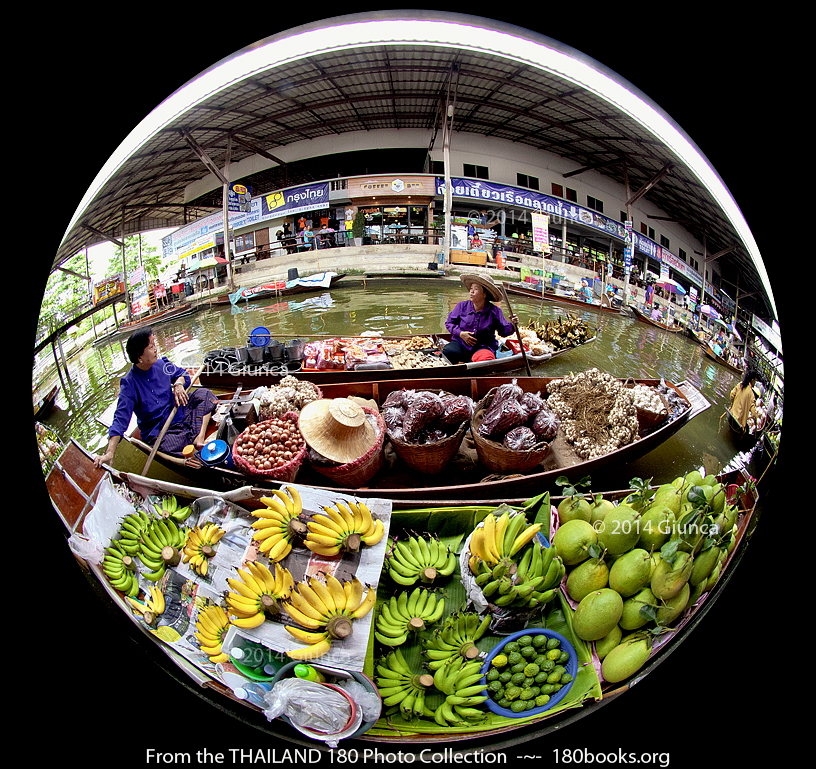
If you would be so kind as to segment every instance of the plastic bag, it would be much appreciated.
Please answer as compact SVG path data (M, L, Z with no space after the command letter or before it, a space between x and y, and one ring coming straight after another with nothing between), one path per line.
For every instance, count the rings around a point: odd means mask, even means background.
M357 707L362 713L363 721L374 721L378 719L381 711L382 705L380 697L375 693L366 688L360 683L353 679L338 679L337 684L340 688L344 689L354 701Z
M544 408L536 414L530 426L532 430L540 441L550 442L554 440L557 434L560 425L560 421L557 415L552 411L547 408Z
M503 446L514 451L529 451L538 443L536 435L530 428L523 426L518 426L508 431L503 440Z
M283 678L264 696L268 706L263 712L269 721L284 715L299 727L320 732L326 735L337 734L345 729L351 717L351 709L347 699L341 694L319 683L297 678Z
M111 480L110 475L106 475L100 485L96 503L84 520L82 526L82 532L89 540L93 540L103 547L107 546L114 537L119 528L119 521L129 514L134 512L133 504L117 493Z
M526 411L529 417L533 417L546 407L546 403L540 393L525 392L519 399L519 402Z
M524 393L523 389L517 384L517 379L513 379L510 383L506 383L499 386L496 391L491 402L491 407L497 407L506 400L510 399L518 401Z
M511 429L524 423L527 419L527 412L516 399L507 398L496 406L493 401L484 416L478 430L478 434L486 439L494 436L503 435Z
M470 421L473 415L475 404L471 398L463 395L457 396L450 394L446 394L442 396L444 410L439 420L440 426L447 427L460 424L466 421Z
M426 391L422 391L416 394L411 400L403 420L404 439L409 442L416 440L423 429L427 427L442 415L444 408L441 398L437 394Z

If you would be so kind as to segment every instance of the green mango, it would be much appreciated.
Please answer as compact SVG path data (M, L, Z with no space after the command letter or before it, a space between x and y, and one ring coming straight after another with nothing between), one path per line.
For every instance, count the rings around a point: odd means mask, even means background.
M688 552L678 551L674 562L670 563L662 559L657 565L650 581L650 588L656 597L665 601L676 596L688 581L693 567L694 560Z
M592 525L586 521L579 519L574 519L559 526L553 537L553 543L566 566L574 566L589 557L589 548L598 543L598 535Z
M573 630L580 639L587 641L593 641L601 639L611 631L621 618L623 607L623 599L617 592L609 588L603 588L587 594L579 603L573 615Z
M565 497L558 506L557 510L560 523L564 523L570 520L579 519L590 522L592 513L592 509L590 504L585 498L579 497Z
M622 638L622 628L617 624L606 636L594 642L595 650L598 657L601 661L605 658L609 651L619 644Z
M579 602L592 591L607 587L610 569L602 559L594 558L588 558L572 569L566 580L566 589L569 596L573 601Z
M678 593L673 597L664 602L657 611L656 616L656 620L657 624L664 627L668 626L678 618L686 608L691 591L690 585L687 581Z
M603 520L597 526L598 544L607 549L611 555L620 555L633 548L637 543L640 536L640 523L641 513L630 506L625 504L621 504L611 511L607 513Z
M609 571L608 579L609 587L616 591L625 598L636 593L650 581L651 565L651 559L648 551L641 548L634 548L617 558Z
M695 556L693 565L689 580L690 586L695 586L707 579L720 559L721 552L721 548L716 546L712 546L707 549L700 552Z
M622 641L607 653L602 663L602 675L606 682L617 683L625 680L635 674L647 661L650 655L652 647L651 639L647 633L635 633Z
M614 504L611 500L605 499L601 499L593 505L591 514L590 523L594 525L600 521L603 521L607 513L615 508Z
M658 605L658 601L652 592L649 587L645 587L637 593L624 601L623 609L619 625L624 630L629 631L636 630L648 624L651 620L641 614L640 609L644 606L654 606Z
M675 514L669 506L662 504L662 500L650 506L641 517L639 525L640 533L636 546L649 551L657 551L668 541L674 529Z

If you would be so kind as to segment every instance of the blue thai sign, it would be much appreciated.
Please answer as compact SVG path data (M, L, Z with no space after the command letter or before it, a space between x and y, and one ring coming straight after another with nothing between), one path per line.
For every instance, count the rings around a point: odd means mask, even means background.
M261 218L263 219L299 213L329 206L329 182L307 184L266 194L261 199L262 203Z

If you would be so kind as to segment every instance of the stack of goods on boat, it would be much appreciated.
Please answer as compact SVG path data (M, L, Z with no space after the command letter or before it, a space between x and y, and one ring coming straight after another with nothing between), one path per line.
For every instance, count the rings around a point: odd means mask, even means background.
M539 356L557 351L571 348L589 341L594 335L594 331L584 320L572 315L560 316L555 320L542 323L533 318L525 325L519 327L519 334L526 350L533 356ZM511 337L504 340L514 353L520 351L517 339Z
M429 337L414 337L406 339L382 339L374 337L352 337L331 339L312 342L305 345L302 366L304 370L322 371L327 370L362 371L369 370L374 371L394 368L401 369L421 368L450 365L442 355L433 339Z

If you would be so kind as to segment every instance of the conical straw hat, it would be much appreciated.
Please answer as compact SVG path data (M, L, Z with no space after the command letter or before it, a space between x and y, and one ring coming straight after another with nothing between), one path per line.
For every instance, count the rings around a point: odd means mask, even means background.
M309 446L323 456L331 460L345 464L356 460L365 455L376 442L377 436L363 409L356 403L346 398L320 399L310 402L301 410L298 423L300 431Z

